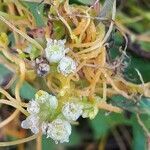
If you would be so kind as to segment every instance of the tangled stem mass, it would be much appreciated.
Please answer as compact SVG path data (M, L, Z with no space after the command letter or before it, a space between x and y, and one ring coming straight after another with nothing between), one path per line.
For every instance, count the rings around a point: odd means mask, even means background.
M5 36L1 34L0 39L0 50L4 56L0 63L7 62L7 69L11 68L10 63L13 63L14 70L13 71L19 78L15 87L15 97L12 97L7 91L0 87L0 92L5 98L0 98L0 103L12 106L16 109L7 119L0 123L0 128L5 126L15 118L21 112L27 116L30 114L24 109L28 105L22 102L24 97L20 97L20 89L24 82L25 81L29 81L35 88L40 89L39 85L35 84L35 80L38 76L37 72L40 71L46 71L40 74L43 75L44 87L50 93L54 94L58 98L59 104L56 115L58 114L65 103L72 100L82 102L85 97L88 103L95 107L95 103L97 108L106 110L112 112L121 113L122 109L107 103L107 98L110 98L114 95L120 94L130 100L134 95L139 94L150 97L147 84L136 85L125 80L122 75L122 72L116 72L108 61L108 56L106 48L107 43L115 25L116 1L113 2L112 13L110 20L105 19L109 22L108 30L106 30L106 26L103 22L95 23L94 17L98 17L94 15L92 7L73 5L69 5L68 0L63 2L55 1L52 4L48 1L44 1L44 5L46 3L52 7L45 17L45 22L51 22L52 26L52 29L48 26L43 27L44 35L37 34L37 38L30 37L27 32L27 28L30 27L30 30L37 28L34 18L27 8L22 3L18 1L10 1L11 5L8 4L8 12L4 13L0 12L0 17L1 23L6 24L8 28L6 29ZM51 59L45 58L45 48L48 51L50 47L45 45L47 39L56 39L58 33L55 33L56 29L54 23L60 23L59 29L66 32L62 35L58 36L60 41L64 37L66 40L66 44L63 48L66 46L70 51L63 53L64 57L69 59L73 63L73 70L70 71L71 66L67 65L62 70L66 73L65 76L57 70L56 64L51 62ZM0 142L0 146L14 145L26 142L37 138L37 134L33 136L12 142ZM7 31L11 31L14 35L15 42L12 47L8 44ZM30 44L37 52L35 57L31 59L31 49L28 48ZM51 53L54 50L58 54L55 40L53 46L51 46ZM35 64L35 58L42 57L40 64ZM42 66L46 66L47 63L51 68L43 70ZM22 16L26 20L26 24L21 22ZM143 81L139 72L137 71L140 78ZM10 82L8 87L11 87L12 82ZM122 53L126 53L126 46L125 49ZM10 11L12 15L9 15ZM39 136L37 142L40 139Z

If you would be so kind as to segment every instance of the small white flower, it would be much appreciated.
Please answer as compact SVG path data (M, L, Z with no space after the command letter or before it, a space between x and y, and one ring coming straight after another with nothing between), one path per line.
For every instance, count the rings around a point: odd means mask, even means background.
M75 121L81 116L83 111L82 108L83 108L81 104L70 102L69 102L65 104L62 109L62 112L65 118L70 121Z
M65 53L67 53L69 49L67 48L65 48L65 46L66 40L60 40L56 41L58 40L47 39L47 46L45 50L46 57L49 62L52 63L56 63L60 61L65 55Z
M47 103L47 105L49 105L51 109L56 109L58 106L58 101L56 97L57 96L54 96L44 91L41 90L37 92L35 96L36 101L40 103Z
M47 134L47 138L49 137L53 139L56 143L57 144L58 142L63 143L63 142L67 142L69 141L69 137L71 133L71 127L70 123L64 120L58 119L55 120L48 125Z
M40 111L40 107L37 101L33 100L31 102L30 100L27 107L27 111L31 114L36 114Z
M27 117L26 120L22 121L21 126L22 128L29 129L35 134L37 134L39 131L39 117L36 115L31 115Z
M76 70L77 65L75 61L71 58L67 56L65 57L63 57L59 63L58 68L57 66L58 72L59 72L63 74L65 76L66 76L71 73L74 73Z
M41 126L42 133L45 134L47 133L48 125L48 123L44 122L43 122Z

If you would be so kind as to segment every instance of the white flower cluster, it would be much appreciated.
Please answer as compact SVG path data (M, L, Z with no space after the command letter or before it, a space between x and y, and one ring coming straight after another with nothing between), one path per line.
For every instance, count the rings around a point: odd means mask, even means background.
M42 91L38 91L35 97L36 97L35 100L32 100L28 103L27 110L28 111L30 115L25 119L27 120L22 121L21 126L23 127L21 128L29 129L35 134L37 134L39 132L41 125L40 119L39 115L42 108L41 109L42 104L44 104L47 106L44 108L49 109L49 111L55 110L56 109L58 105L58 101L56 97L47 93L48 92Z
M29 129L35 134L36 134L41 130L43 134L47 135L47 138L52 138L56 143L61 142L59 143L67 142L69 141L69 137L71 133L71 126L70 122L75 121L81 116L83 112L82 110L82 106L77 103L73 102L68 102L62 107L61 114L59 115L54 119L50 121L49 120L45 120L42 118L45 118L39 115L45 113L43 114L49 113L52 109L53 113L57 108L58 104L58 101L56 97L47 93L48 92L42 91L41 90L37 92L35 96L35 100L31 100L28 104L27 111L28 111L30 115L21 123L22 128ZM45 110L46 108L46 112Z
M56 41L58 40L47 39L47 47L45 49L45 53L46 57L50 64L51 63L58 63L58 68L57 66L58 72L59 72L63 74L65 76L66 76L71 73L74 73L76 71L76 67L77 65L75 61L71 58L67 56L65 56L66 54L69 50L69 48L65 48L65 46L66 40L60 40Z
M55 120L50 123L45 124L44 123L42 132L47 134L47 138L48 137L52 138L55 142L56 143L61 142L59 143L67 142L69 141L69 137L71 133L71 126L70 122L75 121L82 115L82 106L79 105L79 104L71 102L66 103L63 107L62 110L63 117L59 117L55 119Z
M71 133L71 125L70 123L77 120L80 116L93 118L97 112L98 111L93 110L91 105L83 105L83 103L79 103L78 101L73 101L67 102L65 103L60 112L60 108L58 109L59 111L59 116L57 113L58 101L56 97L44 91L41 90L37 92L35 96L35 100L31 100L28 105L27 110L28 111L30 115L21 123L22 128L29 129L35 134L36 134L41 130L43 134L44 134L49 138L54 139L55 143L59 143L67 142L69 141L69 137ZM51 118L52 115L53 117L53 114L57 114L56 116Z

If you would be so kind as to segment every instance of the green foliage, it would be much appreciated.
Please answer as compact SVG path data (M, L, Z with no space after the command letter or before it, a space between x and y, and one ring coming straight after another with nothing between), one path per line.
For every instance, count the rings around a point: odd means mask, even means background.
M35 3L31 2L33 3L29 2L23 2L23 3L30 11L34 17L35 20L38 27L41 27L45 25L44 19L43 16L44 4L40 4L40 5L37 3Z
M31 45L31 52L29 53L31 61L32 60L33 60L39 56L40 56L41 53L40 50L35 47Z
M70 3L82 4L87 5L91 5L96 1L92 0L69 0Z
M5 80L4 80L6 76L7 78L8 74L10 76L12 76L12 72L9 71L9 70L4 67L4 65L0 64L0 85L2 85Z
M20 95L23 99L30 100L33 98L34 98L35 92L36 94L36 89L32 87L29 83L25 81L22 86L20 90ZM14 74L4 66L5 65L0 64L0 85L5 81L7 76L12 75ZM16 84L18 81L18 79L17 79L10 88L11 89L9 89L12 94L14 95L14 91L15 91Z
M119 96L114 96L111 98L111 102L112 104L121 108L125 110L127 110L134 113L145 114L146 114L150 115L150 98L148 98L142 97L139 101L137 100L136 102L132 100L129 100L125 98L122 96L117 95Z
M147 143L147 137L143 131L143 130L137 121L137 120L134 116L132 123L133 138L133 141L132 146L133 150L147 150L147 145L146 147Z
M100 138L107 135L112 128L118 125L125 124L125 125L129 125L131 124L131 120L129 120L126 118L125 118L124 114L118 114L114 113L108 114L106 112L102 111L100 111L98 115L91 121L91 125L92 125L95 135L96 138Z
M149 42L139 42L139 43L141 47L144 51L150 52L150 46Z
M43 136L42 143L42 149L45 150L49 149L54 150L56 147L55 143L51 140L47 138L45 137L47 136Z
M150 61L136 56L135 55L131 55L130 53L128 54L130 58L130 62L124 73L125 74L125 78L130 81L136 83L141 83L139 76L136 71L135 69L138 69L141 74L144 81L145 82L149 82L150 80Z
M28 100L32 100L33 99L36 92L37 92L36 89L31 86L28 82L24 82L21 88L20 89L20 96L24 99ZM14 96L16 84L18 80L14 82L14 84L10 87L10 91Z
M59 21L54 21L53 24L54 30L53 28L54 32L53 30L54 34L53 37L58 40L58 39L62 39L60 38L64 37L65 33L66 32L64 27L62 23Z
M150 81L150 66L149 68L150 64L150 60L145 59L141 57L136 56L136 55L131 52L130 53L130 49L127 49L127 56L126 61L128 64L127 68L124 71L124 77L125 79L134 83L139 83L137 84L141 83L141 81L137 72L136 69L139 71L142 76L143 79L145 83ZM109 49L110 53L110 56L112 60L116 58L122 54L119 51L120 45L121 47L124 43L123 38L118 32L113 32L111 36L113 36L110 38L114 40L110 42L113 42L113 46ZM144 46L148 46L143 44L143 48L146 49Z
M111 129L116 126L121 124L128 125L132 126L133 130L133 134L134 138L133 143L133 148L134 150L141 149L145 149L146 143L146 137L144 133L142 128L141 128L133 115L132 119L129 119L125 118L123 114L118 114L112 113L109 115L105 115L105 113L104 112L100 112L96 117L95 119L91 121L91 124L94 131L95 135L96 138L100 138L108 134ZM125 100L123 97L119 96L114 96L111 101L113 103L115 102L116 105L125 109L132 112L147 113L149 114L150 103L149 99L145 98L142 99L139 103L138 107L135 106L137 105L134 105L133 101L129 100ZM36 91L29 83L25 82L24 83L20 91L21 97L25 99L30 100L33 98ZM79 143L79 137L80 139L79 133L77 133L75 129L73 129L73 133L71 136L69 145L74 145L78 143ZM43 138L43 149L49 148L54 149L56 148L56 145L49 139ZM11 73L7 68L2 65L0 65L0 79L3 80L7 75ZM144 122L148 129L150 129L149 121L150 123L149 117L145 115L146 116L142 116L142 121ZM12 87L11 85L10 91L14 94L15 82Z
M112 113L108 115L105 115L105 112L101 111L91 123L92 126L96 137L98 139L108 136L110 133L110 131L113 132L113 128L120 125L125 125L131 127L132 131L133 131L133 135L132 148L134 150L146 150L147 148L146 144L147 140L147 136L145 134L143 130L137 121L136 116L132 114L131 118L129 119L124 116L126 115L120 114Z

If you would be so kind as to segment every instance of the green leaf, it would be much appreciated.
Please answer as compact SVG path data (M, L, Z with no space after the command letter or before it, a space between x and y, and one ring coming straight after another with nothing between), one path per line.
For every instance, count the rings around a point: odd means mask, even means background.
M132 147L133 145L133 150L146 150L147 148L146 144L147 146L147 141L146 137L142 128L138 123L136 119L137 118L133 118L133 124L132 122L133 126L132 124L133 129L132 127L133 133L133 142Z
M53 33L54 31L53 37L56 39L61 39L65 34L65 29L63 24L59 21L54 21L53 24L53 31L54 29Z
M145 126L148 130L149 132L150 130L150 116L146 114L141 114L140 117L141 121L143 122Z
M25 81L22 86L20 90L20 94L21 98L28 100L29 100L33 99L36 92L36 89L32 87L29 83ZM7 81L4 81L8 79L6 77L10 76L11 75L12 77L13 73L9 70L2 64L0 64L0 85L1 85L5 82ZM15 87L18 80L17 79L9 89L12 94L14 95Z
M43 136L42 141L42 148L43 150L52 149L52 150L56 149L56 145L57 146L54 142L54 140L53 142L50 138L46 138L46 136Z
M137 72L135 69L137 69L141 74L144 81L145 82L149 82L150 80L150 60L147 60L143 58L141 58L137 56L130 52L129 48L127 51L128 59L127 57L126 61L128 64L127 68L125 69L123 74L125 79L133 83L139 83L137 84L141 83L141 81ZM111 59L115 59L118 55L118 57L122 54L119 51L119 47L123 45L123 40L122 36L118 33L119 32L115 33L113 31L111 39L113 43L114 46L113 47L109 49L110 53L110 55Z
M37 91L36 89L32 87L29 83L25 81L20 89L20 96L24 99L28 100L32 100L33 99L35 94ZM10 91L14 96L15 92L15 89L17 81L13 82L15 83L10 87Z
M5 24L6 23L0 22L0 32L7 32L8 28Z
M93 128L96 138L100 138L108 134L109 130L117 125L122 124L130 125L131 121L131 120L125 118L123 114L120 114L112 113L108 115L103 111L100 111L98 115L92 120L91 119L91 124Z
M35 20L38 27L43 27L45 24L43 18L43 16L44 4L40 4L39 6L39 3L31 2L22 2L29 10L32 14L33 15Z
M128 119L122 114L110 113L112 114L107 115L103 114L105 113L101 111L94 120L91 121L91 124L95 134L95 137L98 139L105 137L112 131L114 127L121 125L126 125L131 127L132 129L133 138L132 143L132 149L135 150L146 150L146 144L147 140L144 132L142 128L137 121L136 117L133 113L130 119ZM147 124L148 126L150 123L148 119ZM146 116L145 119L146 121Z
M40 50L33 46L31 46L31 52L29 53L31 60L33 60L39 56L40 56L41 52Z
M68 1L72 4L73 3L87 5L91 5L96 1L92 0L70 0Z
M5 69L7 68L3 66L5 65L0 64L0 85L2 85L6 82L8 82L4 80L9 76L10 76L10 77L14 74L11 72L7 69Z
M141 41L139 43L143 50L149 52L150 52L150 46L149 42L145 42Z
M142 97L136 104L133 100L129 100L122 96L118 95L119 96L114 96L111 98L111 102L112 104L121 108L129 111L135 113L146 114L150 115L150 98L148 98Z
M140 79L135 69L138 69L141 74L144 81L145 82L149 82L150 80L150 61L143 58L138 57L130 54L128 54L130 58L130 62L128 66L125 70L124 75L125 73L125 78L132 82L137 83L141 83Z
M77 145L81 140L81 136L79 132L78 133L74 126L72 126L72 133L71 134L69 143L67 143L65 144L70 146L73 145Z

